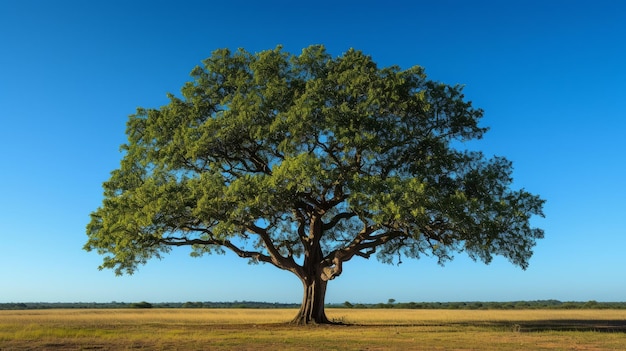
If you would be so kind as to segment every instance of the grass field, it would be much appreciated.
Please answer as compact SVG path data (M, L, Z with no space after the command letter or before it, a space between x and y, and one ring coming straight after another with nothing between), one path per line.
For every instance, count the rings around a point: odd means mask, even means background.
M626 350L626 310L449 310L331 309L327 311L329 318L346 323L340 326L316 326L300 327L284 324L295 315L296 309L178 309L114 310L101 309L97 310L38 310L0 311L0 350L220 350L225 349L250 350Z

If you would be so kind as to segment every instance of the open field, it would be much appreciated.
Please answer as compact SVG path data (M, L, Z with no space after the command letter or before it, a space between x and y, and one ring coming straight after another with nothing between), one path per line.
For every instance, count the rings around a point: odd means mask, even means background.
M351 324L343 326L319 326L299 327L283 324L295 315L296 309L131 309L103 310L38 310L0 311L0 350L139 350L215 350L226 349L249 350L620 350L626 349L626 310L463 310L331 309L327 311L329 318Z

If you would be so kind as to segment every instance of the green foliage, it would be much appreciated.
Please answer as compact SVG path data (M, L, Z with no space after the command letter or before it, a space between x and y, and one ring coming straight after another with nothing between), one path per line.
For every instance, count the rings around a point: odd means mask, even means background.
M142 309L153 308L153 305L150 303L143 301L142 302L132 303L130 305L131 308L140 308Z
M190 301L183 303L181 307L184 308L200 308L204 307L202 302L193 302Z
M487 129L478 125L483 112L464 99L462 88L428 80L422 68L378 67L371 57L352 49L333 59L322 46L310 46L295 56L278 48L254 54L243 51L218 50L192 71L192 80L183 86L181 98L169 94L170 103L158 109L139 109L129 118L121 165L104 184L104 204L92 213L87 229L88 240L84 248L105 255L101 268L113 268L117 274L130 273L153 257L159 258L174 246L190 245L196 255L231 251L254 262L267 262L302 277L316 273L325 280L341 275L341 263L357 256L368 258L375 253L382 262L392 263L401 257L418 258L421 254L432 255L442 263L464 250L470 257L489 263L496 254L525 269L537 239L543 238L543 231L530 225L532 215L542 216L543 200L525 191L511 189L512 163L501 157L488 158L480 152L457 149L463 142L481 138Z

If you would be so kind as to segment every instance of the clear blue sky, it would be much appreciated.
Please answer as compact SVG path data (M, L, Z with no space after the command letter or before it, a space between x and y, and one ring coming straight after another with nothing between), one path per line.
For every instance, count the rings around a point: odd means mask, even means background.
M103 257L82 251L88 215L102 203L102 183L119 164L127 116L138 107L158 107L167 103L166 92L178 93L192 68L218 47L243 48L255 52L281 45L294 54L310 44L324 44L334 56L354 47L372 56L379 65L424 66L430 79L466 85L466 97L485 110L483 125L492 128L483 140L473 145L489 155L503 155L514 162L515 185L546 198L546 219L537 218L532 223L545 229L546 239L540 240L526 272L498 258L489 266L471 261L462 252L442 269L433 259L407 260L398 267L355 258L344 266L344 274L330 283L326 302L437 301L503 301L540 299L626 301L626 3L622 1L319 1L302 3L291 1L64 1L0 0L0 16L0 302L59 301L221 301L244 300L299 303L303 289L295 276L267 265L251 266L233 255L192 258L184 248L140 268L134 276L115 277L113 272L96 270Z

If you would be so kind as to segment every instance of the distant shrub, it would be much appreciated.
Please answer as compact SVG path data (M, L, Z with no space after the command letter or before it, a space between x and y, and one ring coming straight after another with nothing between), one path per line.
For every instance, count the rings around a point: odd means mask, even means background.
M193 302L190 301L186 302L180 307L185 308L203 308L204 306L202 302Z
M132 308L153 308L153 305L150 303L143 301L141 302L133 303L129 306Z

